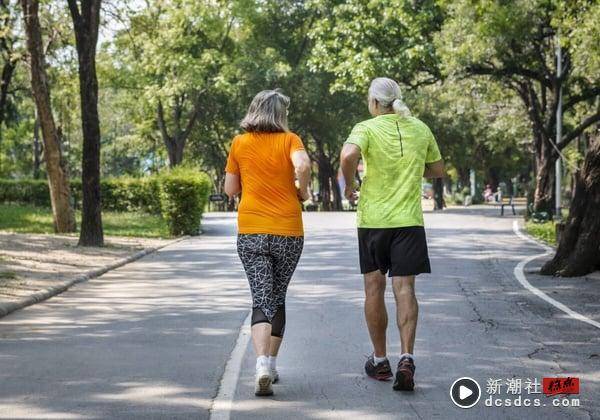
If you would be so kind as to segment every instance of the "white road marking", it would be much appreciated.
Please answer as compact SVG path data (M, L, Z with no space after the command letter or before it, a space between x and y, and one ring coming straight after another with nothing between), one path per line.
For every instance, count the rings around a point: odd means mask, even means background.
M539 257L547 255L554 251L551 247L538 243L520 232L518 223L515 219L513 222L513 232L520 238L541 247L546 251L542 254L539 254L527 257L521 260L514 269L514 275L521 284L521 285L534 294L568 315L572 318L588 324L600 329L600 323L593 320L579 313L574 311L565 305L548 296L542 291L529 283L524 273L524 267L531 261Z
M233 350L227 363L222 377L218 392L212 404L210 415L210 420L229 420L232 407L232 404L236 389L243 359L247 346L251 336L250 322L251 318L251 311L243 322Z

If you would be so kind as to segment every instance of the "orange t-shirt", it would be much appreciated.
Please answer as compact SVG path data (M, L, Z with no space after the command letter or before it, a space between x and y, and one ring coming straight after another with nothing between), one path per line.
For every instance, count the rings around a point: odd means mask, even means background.
M242 187L241 200L238 210L238 230L240 234L270 234L286 236L303 236L302 212L300 202L297 196L295 184L295 173L291 158L293 152L304 149L302 141L296 134L288 132L270 133L247 133L234 138L227 161L226 172L239 175Z

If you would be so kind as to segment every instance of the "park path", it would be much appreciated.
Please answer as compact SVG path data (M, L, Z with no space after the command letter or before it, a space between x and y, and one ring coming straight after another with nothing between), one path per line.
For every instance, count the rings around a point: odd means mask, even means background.
M535 245L521 241L512 233L512 217L499 218L495 209L450 209L439 214L425 214L434 274L419 276L417 289L421 310L417 341L417 389L413 394L393 393L390 383L371 382L362 374L363 357L371 351L362 314L362 282L357 270L357 252L353 213L305 213L306 241L304 254L290 289L288 301L288 328L279 361L282 378L273 399L256 399L252 394L254 360L250 346L244 353L230 418L535 418L542 416L569 418L600 417L600 363L596 355L600 344L599 329L572 319L522 288L513 275L514 266L525 256L540 252ZM0 319L0 418L208 418L225 367L248 309L249 293L235 250L235 220L232 214L209 214L205 221L205 235L175 244L45 302ZM581 408L489 408L484 405L487 378L540 378L561 374L581 377ZM460 376L471 376L481 384L483 397L477 406L465 411L453 405L449 398L449 385ZM390 289L388 307L390 314L389 352L395 364L399 350L397 332L394 327Z

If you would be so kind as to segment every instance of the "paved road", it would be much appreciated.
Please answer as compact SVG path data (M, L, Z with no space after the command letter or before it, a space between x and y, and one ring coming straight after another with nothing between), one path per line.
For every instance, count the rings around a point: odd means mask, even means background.
M362 312L361 278L357 273L357 254L353 214L305 214L307 240L302 260L289 292L287 332L279 361L282 379L272 399L256 399L252 394L254 359L250 348L246 349L230 418L426 418L600 418L600 330L575 320L523 289L512 274L516 263L525 256L541 252L534 245L520 241L512 232L512 217L498 218L495 210L450 210L440 214L427 213L426 221L434 274L419 277L417 289L421 313L416 345L417 389L411 394L392 392L390 383L373 382L362 374L362 365L370 347ZM0 418L207 418L226 364L248 310L249 294L234 248L235 220L227 214L210 214L205 221L206 235L172 245L153 255L74 288L60 296L0 319ZM542 408L485 407L486 379L535 378L572 375L581 378L580 408L554 408L548 398L541 397ZM474 377L482 386L483 396L478 405L466 411L453 405L449 398L450 383L462 376ZM564 296L572 308L597 319L597 301L586 299L580 305L571 287ZM390 323L389 350L395 363L399 350L397 330ZM549 285L544 290L560 300L561 290ZM394 310L389 289L388 311Z

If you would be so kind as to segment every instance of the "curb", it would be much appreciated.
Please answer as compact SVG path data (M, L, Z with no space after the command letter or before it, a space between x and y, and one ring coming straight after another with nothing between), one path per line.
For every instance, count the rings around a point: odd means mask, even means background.
M189 236L184 236L159 246L144 249L134 254L116 261L116 262L88 271L69 280L63 283L32 294L17 301L6 303L0 303L0 318L1 318L15 311L34 304L44 301L65 291L75 284L81 283L100 276L107 272L123 266L161 249L189 238Z
M536 243L537 245L550 252L556 252L557 247L549 244L541 240L534 237L526 232L524 225L519 224L521 234L531 241ZM585 275L581 277L585 278L600 281L600 270ZM531 273L525 272L529 275Z

